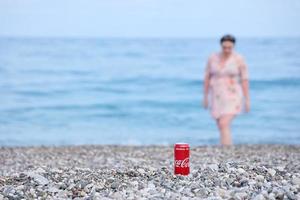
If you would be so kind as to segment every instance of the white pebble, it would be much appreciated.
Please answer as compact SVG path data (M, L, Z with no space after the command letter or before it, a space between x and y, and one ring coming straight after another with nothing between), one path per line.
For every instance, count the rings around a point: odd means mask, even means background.
M239 168L237 169L238 173L243 174L247 173L246 172L243 168Z
M265 200L265 197L261 194L259 194L255 196L254 199L255 200Z
M213 171L217 171L219 167L218 166L217 164L211 164L207 166L209 167L208 168L212 170Z
M49 182L47 178L46 178L41 175L37 174L34 172L27 172L26 174L30 177L34 179L39 185L47 185Z
M139 168L137 171L142 174L146 173L144 172L146 171L142 168Z
M257 175L256 178L257 181L264 181L265 177L264 179L264 176L260 175Z
M272 177L273 176L277 173L276 172L274 169L268 169L267 173L268 171L268 175L269 173Z
M300 185L300 178L295 176L293 176L292 181L293 184L296 185Z

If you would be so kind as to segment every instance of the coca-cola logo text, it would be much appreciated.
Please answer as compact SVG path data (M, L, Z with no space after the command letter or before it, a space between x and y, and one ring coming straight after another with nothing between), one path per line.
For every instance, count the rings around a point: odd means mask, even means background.
M189 167L189 158L185 158L184 160L175 160L175 167L179 167L184 168Z

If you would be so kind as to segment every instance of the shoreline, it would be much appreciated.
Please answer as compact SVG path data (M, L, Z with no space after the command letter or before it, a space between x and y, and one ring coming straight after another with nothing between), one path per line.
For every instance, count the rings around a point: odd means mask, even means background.
M300 199L300 145L280 145L276 144L266 145L240 145L223 148L219 146L191 146L191 174L187 176L173 176L173 146L148 145L144 146L129 145L78 145L52 146L0 147L0 199L77 199L190 199Z
M95 147L134 147L138 148L159 147L165 148L166 147L173 147L175 143L173 144L121 144L115 144L111 143L113 144L63 144L55 145L51 144L47 145L42 144L36 145L0 145L0 150L3 149L16 149L25 148L23 149L30 148L64 148ZM215 144L195 145L189 144L191 148L224 148L222 149L231 148L248 147L252 148L256 146L258 147L262 146L269 147L300 147L300 144L278 143L261 143L255 144L243 143L239 143L228 147L223 147L219 144Z

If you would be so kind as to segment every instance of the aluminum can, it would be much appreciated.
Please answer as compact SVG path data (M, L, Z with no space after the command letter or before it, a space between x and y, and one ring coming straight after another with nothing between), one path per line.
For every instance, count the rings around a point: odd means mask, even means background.
M190 149L189 144L185 143L176 143L174 146L174 174L177 175L188 175L190 172L189 158L190 156Z

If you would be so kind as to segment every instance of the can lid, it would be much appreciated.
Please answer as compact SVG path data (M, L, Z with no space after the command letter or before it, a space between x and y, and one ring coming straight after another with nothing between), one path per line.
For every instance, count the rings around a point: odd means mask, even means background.
M181 143L175 143L174 146L185 146L185 147L190 145L187 143L179 142Z

